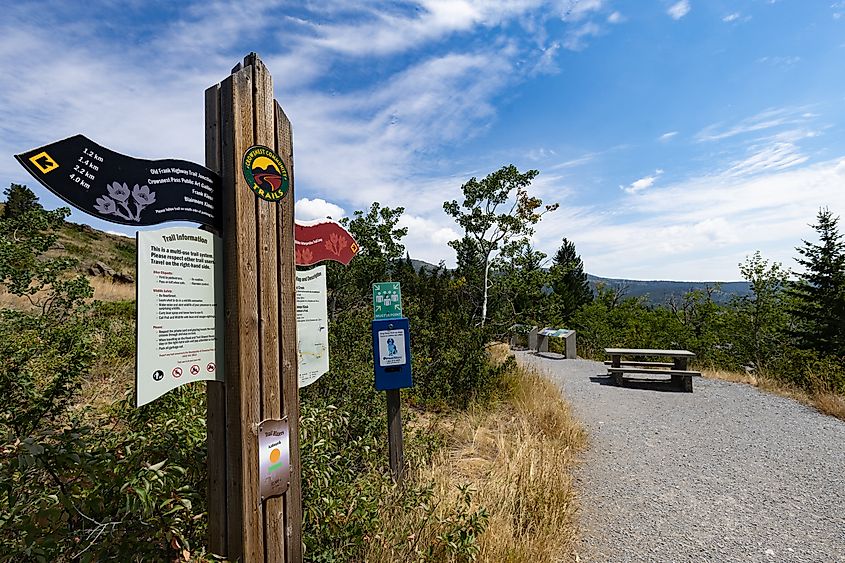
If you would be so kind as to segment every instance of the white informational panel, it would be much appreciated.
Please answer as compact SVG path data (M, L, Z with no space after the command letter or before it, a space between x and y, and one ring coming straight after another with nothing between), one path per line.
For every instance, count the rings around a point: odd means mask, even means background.
M296 272L296 289L298 353L298 386L302 388L314 382L329 370L329 347L327 301L326 269L324 265L307 270Z
M222 244L220 237L196 228L176 227L137 233L137 316L136 406L141 406L186 383L199 380L223 380L222 366L223 352Z
M402 329L394 330L378 331L379 366L384 367L403 365L407 363L405 355L405 333Z

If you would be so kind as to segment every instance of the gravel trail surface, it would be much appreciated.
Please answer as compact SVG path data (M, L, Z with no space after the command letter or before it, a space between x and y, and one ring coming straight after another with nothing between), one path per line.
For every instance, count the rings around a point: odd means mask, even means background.
M845 562L845 423L819 413L792 400L761 392L750 386L694 377L692 394L646 388L616 387L609 383L604 365L594 361L548 359L517 351L518 361L535 367L559 384L589 433L590 444L577 475L581 496L582 541L578 554L580 561L637 561L684 562L688 561Z

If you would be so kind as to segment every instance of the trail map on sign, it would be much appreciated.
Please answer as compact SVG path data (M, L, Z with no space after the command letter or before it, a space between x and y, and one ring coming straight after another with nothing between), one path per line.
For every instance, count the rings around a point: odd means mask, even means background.
M296 315L298 346L298 387L302 388L312 383L329 370L329 356L326 267L320 266L312 269L296 272Z

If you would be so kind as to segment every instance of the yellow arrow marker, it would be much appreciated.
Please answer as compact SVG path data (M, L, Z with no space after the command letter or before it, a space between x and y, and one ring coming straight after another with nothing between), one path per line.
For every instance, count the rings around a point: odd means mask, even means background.
M29 158L30 161L44 174L45 174L59 167L59 166L46 152L42 151L41 153Z

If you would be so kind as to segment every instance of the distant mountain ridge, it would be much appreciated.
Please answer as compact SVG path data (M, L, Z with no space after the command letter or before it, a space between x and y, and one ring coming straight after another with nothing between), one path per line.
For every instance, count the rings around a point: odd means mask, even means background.
M645 297L648 303L657 305L664 304L672 297L682 298L685 293L694 290L704 290L708 287L714 288L718 286L718 290L713 293L714 302L727 303L731 298L746 296L752 293L748 282L742 281L723 282L709 281L698 282L686 281L646 280L635 280L608 278L601 277L588 274L588 281L595 294L597 284L601 283L611 288L624 291L625 297Z
M634 280L618 278L608 278L587 274L590 286L595 295L597 285L601 283L610 288L624 291L624 297L644 297L649 304L656 305L666 304L670 298L680 299L688 292L694 290L704 290L709 287L714 288L718 286L718 291L714 291L713 296L715 302L726 303L734 297L748 296L752 293L748 282L742 281L719 282L713 281L694 282L690 281L644 280ZM423 260L411 259L411 263L416 270L425 269L430 271L439 267Z

